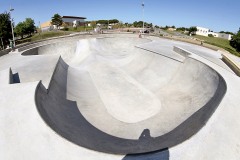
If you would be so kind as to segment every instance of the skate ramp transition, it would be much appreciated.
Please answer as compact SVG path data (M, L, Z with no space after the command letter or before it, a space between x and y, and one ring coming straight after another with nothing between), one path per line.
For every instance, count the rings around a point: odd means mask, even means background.
M207 65L188 56L182 58L180 62L178 53L171 51L165 56L143 49L146 44L151 42L147 39L131 38L94 38L62 43L51 44L28 50L24 55L32 55L57 54L61 55L57 64L51 80L47 87L40 82L36 91L35 98L37 108L42 118L56 133L75 144L97 151L116 154L127 154L146 153L172 147L188 139L195 134L203 127L214 112L224 96L227 88L224 79L215 71ZM178 58L174 61L174 53Z

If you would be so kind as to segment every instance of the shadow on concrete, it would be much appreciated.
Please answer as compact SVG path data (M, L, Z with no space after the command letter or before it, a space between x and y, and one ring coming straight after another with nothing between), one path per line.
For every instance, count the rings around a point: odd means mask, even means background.
M134 154L151 152L155 153L150 155L159 155L167 157L168 153L162 152L161 154L153 151L158 151L163 149L172 147L188 139L196 133L203 127L214 112L224 96L227 88L224 80L219 74L219 81L217 89L213 97L200 109L173 130L159 137L150 137L150 130L145 129L138 140L125 139L116 137L108 134L96 128L86 120L79 110L77 106L76 102L70 101L66 99L66 89L67 81L68 65L60 58L53 74L48 91L40 82L36 90L35 99L37 108L41 116L48 125L57 133L71 142L83 147L97 151L115 154ZM130 156L131 155L125 157L126 160Z
M139 154L130 154L125 156L122 160L169 160L170 154L169 156L169 151L168 149L165 149L157 151L147 153Z
M20 78L18 73L14 73L16 74L12 74L12 83L20 83Z

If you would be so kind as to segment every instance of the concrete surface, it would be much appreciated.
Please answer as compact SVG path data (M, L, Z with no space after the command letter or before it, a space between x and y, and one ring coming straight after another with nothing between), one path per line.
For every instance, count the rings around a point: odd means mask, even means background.
M221 60L221 54L199 46L152 37L140 39L134 34L112 35L102 35L71 37L64 39L45 42L19 48L20 52L11 53L0 58L0 80L1 84L0 115L1 159L67 159L116 159L133 159L138 157L142 159L156 158L164 155L154 151L169 148L169 152L166 158L173 159L230 159L240 159L238 147L239 141L238 136L240 132L237 118L239 99L235 97L240 93L239 78ZM190 54L185 57L173 50L174 46ZM142 155L124 156L130 153L138 153ZM10 76L14 84L6 83ZM216 148L213 152L209 153L210 148ZM223 147L229 146L223 154ZM181 154L183 152L190 154Z

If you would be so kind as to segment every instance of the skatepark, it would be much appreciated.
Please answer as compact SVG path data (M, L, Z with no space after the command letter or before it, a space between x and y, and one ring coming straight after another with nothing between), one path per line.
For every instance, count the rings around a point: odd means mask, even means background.
M1 130L0 134L3 139L1 147L1 158L6 159L74 159L99 160L114 159L118 160L151 159L240 159L240 124L238 119L240 112L239 106L240 102L240 78L222 60L222 53L201 46L150 36L139 38L137 34L98 34L96 35L81 35L48 40L23 46L8 54L0 57L0 114L1 118L0 125Z

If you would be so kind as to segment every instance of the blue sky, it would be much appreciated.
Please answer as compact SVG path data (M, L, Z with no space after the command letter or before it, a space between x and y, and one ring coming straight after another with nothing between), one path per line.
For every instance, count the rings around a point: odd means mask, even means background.
M170 0L172 1L164 0L144 0L145 6L145 21L154 23L153 24L162 26L169 25L174 25L177 27L181 27L200 26L208 28L216 32L223 30L226 31L237 32L240 26L240 0L203 0L199 1L195 0ZM132 23L134 21L142 20L142 10L141 6L142 0L65 0L0 0L0 14L8 10L11 4L14 9L13 13L14 21L17 23L29 17L34 19L36 25L45 21L50 20L55 13L58 13L62 16L82 16L87 18L87 20L110 19L116 18L125 23L126 22Z

